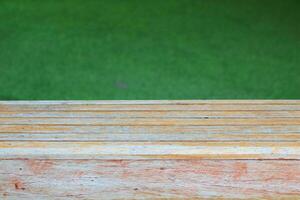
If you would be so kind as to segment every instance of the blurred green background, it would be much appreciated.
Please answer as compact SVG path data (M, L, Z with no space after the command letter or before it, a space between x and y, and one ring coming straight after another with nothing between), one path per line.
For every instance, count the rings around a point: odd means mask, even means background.
M300 98L300 0L142 0L0 0L0 100L12 100L99 99L243 99L247 98L284 99Z

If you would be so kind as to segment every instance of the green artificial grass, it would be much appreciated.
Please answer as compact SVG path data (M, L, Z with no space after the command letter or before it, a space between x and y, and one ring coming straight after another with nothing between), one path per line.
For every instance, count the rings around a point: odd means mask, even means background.
M31 0L1 0L0 5L0 99L5 100L124 99L247 99L251 98L266 99L291 99L300 98L300 1L296 0L181 0Z

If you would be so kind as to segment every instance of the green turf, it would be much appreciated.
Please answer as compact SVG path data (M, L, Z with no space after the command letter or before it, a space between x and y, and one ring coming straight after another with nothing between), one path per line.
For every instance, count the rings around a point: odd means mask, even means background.
M195 99L264 98L289 99L300 98L300 0L294 0L159 0L20 0L0 0L0 100L23 99L41 100L68 99Z

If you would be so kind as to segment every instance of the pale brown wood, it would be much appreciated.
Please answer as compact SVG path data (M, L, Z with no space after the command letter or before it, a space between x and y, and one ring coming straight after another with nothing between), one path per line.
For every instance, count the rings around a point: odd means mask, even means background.
M163 198L180 199L185 198L218 199L298 199L300 191L300 161L279 161L264 160L260 161L254 160L222 160L218 161L212 160L95 160L8 160L1 162L0 173L0 179L2 183L0 190L0 199L127 199L159 199Z
M0 101L0 199L166 199L197 199L300 199L300 100L194 100L174 101L164 100L162 101Z

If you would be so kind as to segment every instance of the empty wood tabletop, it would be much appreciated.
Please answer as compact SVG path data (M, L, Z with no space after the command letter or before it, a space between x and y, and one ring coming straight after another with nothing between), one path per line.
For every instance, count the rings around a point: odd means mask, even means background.
M156 101L0 101L0 199L200 199L300 199L300 100L184 100L178 101L164 100Z

